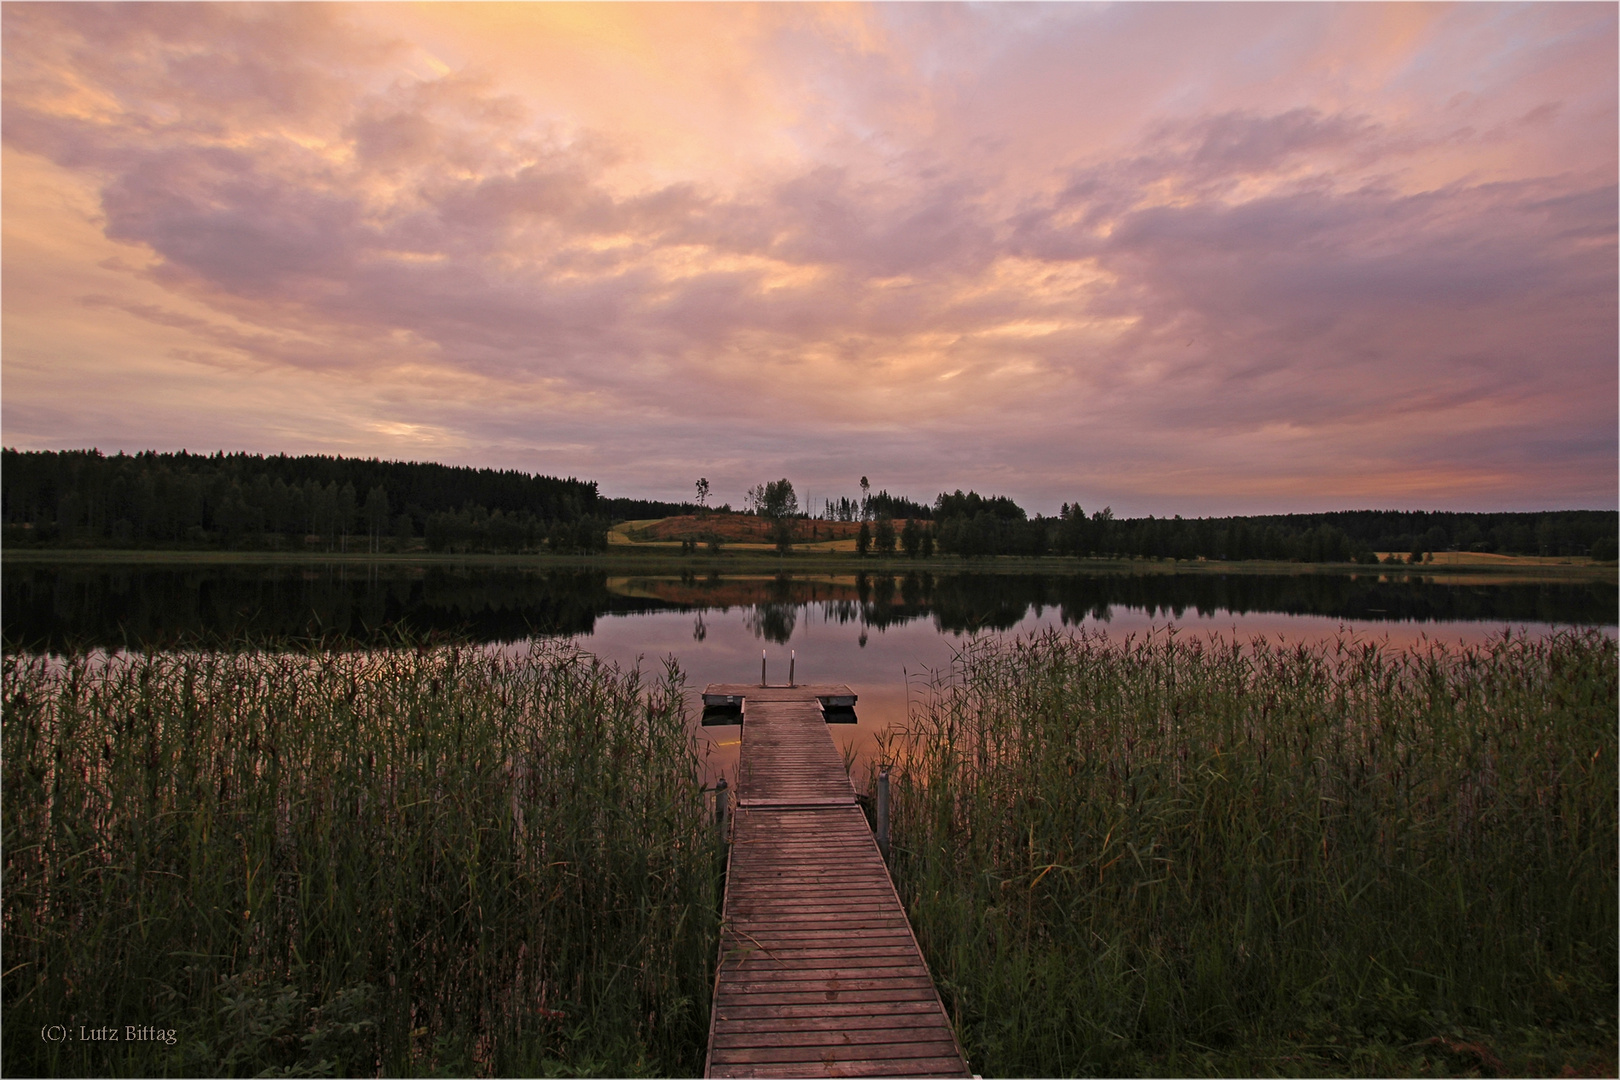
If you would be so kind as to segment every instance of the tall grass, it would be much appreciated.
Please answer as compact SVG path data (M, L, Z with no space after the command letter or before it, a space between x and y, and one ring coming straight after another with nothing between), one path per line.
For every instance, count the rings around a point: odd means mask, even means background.
M1117 640L1098 633L973 641L914 707L908 735L886 748L895 760L894 823L897 882L975 1071L987 1075L1370 1072L1613 1069L1617 995L1616 644L1595 632L1500 637L1481 647L1393 651L1347 637L1310 648L1163 633Z
M674 665L655 684L556 646L520 657L460 646L335 653L216 650L60 661L17 655L4 657L4 1070L8 1075L209 1074L691 1074L701 1069L718 920L717 857ZM124 1042L127 1024L175 1031L175 1041ZM99 1024L118 1028L118 1043L79 1041Z

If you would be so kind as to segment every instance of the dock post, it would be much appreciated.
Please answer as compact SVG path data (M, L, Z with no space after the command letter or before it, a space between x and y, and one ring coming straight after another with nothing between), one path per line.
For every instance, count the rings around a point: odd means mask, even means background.
M763 687L767 685L766 674L766 652L762 648L761 675L760 685Z
M882 855L886 861L889 853L890 783L889 766L882 766L879 770L876 782L875 814L876 822L876 841Z
M796 661L796 650L790 650L790 664L789 687L796 687L794 672Z
M722 776L715 785L715 815L716 823L723 841L726 837L728 810L728 782Z

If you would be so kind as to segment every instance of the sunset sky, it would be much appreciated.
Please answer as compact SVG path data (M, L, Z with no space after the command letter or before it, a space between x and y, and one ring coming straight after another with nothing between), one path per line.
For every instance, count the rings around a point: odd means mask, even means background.
M1033 512L1068 501L1125 514L1205 514L1366 508L1533 509L1617 506L1617 428L1617 8L1615 4L628 5L7 4L3 5L3 351L0 355L0 438L11 447L324 453L488 466L595 479L605 494L688 499L700 474L736 506L751 485L786 475L805 499L858 494L858 480L927 501L947 485L1011 495Z

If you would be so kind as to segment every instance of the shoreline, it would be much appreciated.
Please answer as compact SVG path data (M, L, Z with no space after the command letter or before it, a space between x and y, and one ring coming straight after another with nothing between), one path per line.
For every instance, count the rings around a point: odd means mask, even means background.
M1620 564L1527 557L1494 557L1489 561L1452 561L1418 564L1307 563L1259 560L1242 561L1078 558L1054 556L994 556L973 558L939 554L928 558L865 556L826 552L788 553L744 551L682 555L664 551L627 551L622 546L607 553L586 555L463 553L366 553L223 550L80 548L10 548L0 553L0 568L6 563L120 565L261 565L452 566L537 569L602 568L678 575L689 573L732 575L842 573L1050 574L1067 576L1088 574L1355 575L1494 583L1530 580L1620 583Z

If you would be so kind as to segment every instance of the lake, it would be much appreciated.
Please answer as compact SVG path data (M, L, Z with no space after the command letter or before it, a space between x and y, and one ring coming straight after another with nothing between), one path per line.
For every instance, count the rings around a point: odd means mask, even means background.
M678 659L694 695L709 681L756 681L763 650L771 682L786 681L791 653L798 682L845 682L860 695L856 724L833 727L837 742L863 758L877 732L905 720L908 700L971 634L1025 634L1053 627L1138 635L1174 626L1179 632L1314 641L1345 633L1405 648L1429 640L1478 642L1511 628L1539 635L1566 626L1598 627L1615 636L1620 590L1612 581L1525 578L1499 574L1272 573L1175 569L1174 564L1144 564L1144 570L1070 574L970 571L741 576L701 573L635 575L596 568L393 562L199 564L11 561L0 578L6 647L32 650L158 648L199 640L319 638L338 646L358 646L390 634L461 637L505 647L522 647L534 637L566 637L606 659L655 671L667 655ZM702 728L712 776L733 771L739 728Z

